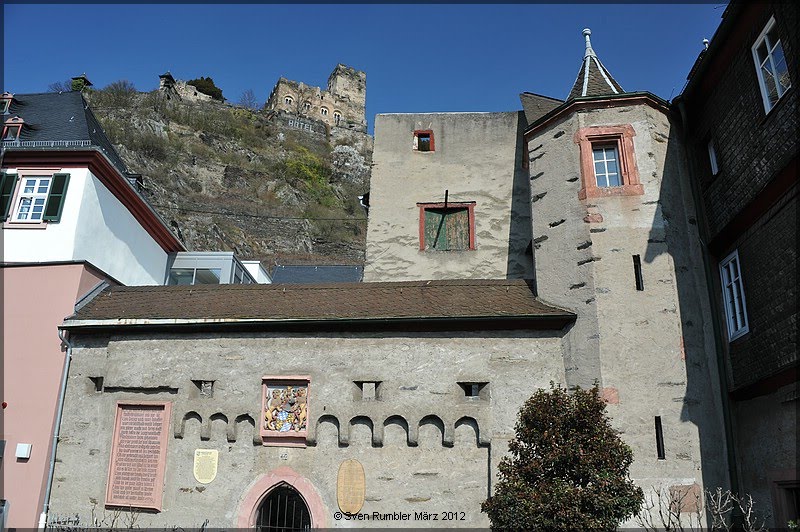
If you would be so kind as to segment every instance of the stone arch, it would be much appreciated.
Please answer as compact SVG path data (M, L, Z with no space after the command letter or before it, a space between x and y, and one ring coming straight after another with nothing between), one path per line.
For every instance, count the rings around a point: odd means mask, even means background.
M385 419L383 423L384 435L384 441L386 438L386 428L392 426L399 426L405 433L406 444L416 446L416 426L411 426L403 416L397 415L392 415ZM414 435L413 444L412 443L412 431Z
M181 439L185 436L185 430L187 421L192 420L197 421L198 427L202 427L203 420L201 415L194 411L190 411L185 413L180 422L177 426L173 437Z
M312 528L327 528L327 511L321 497L311 482L287 466L282 466L262 476L254 482L244 496L239 505L237 517L237 529L254 528L259 506L269 493L279 486L286 485L292 488L298 492L307 506L312 520Z
M420 420L418 424L419 434L419 440L424 441L429 443L429 439L427 435L429 434L431 428L438 430L439 436L436 438L440 445L444 445L446 431L444 421L436 415L427 415Z
M319 444L319 436L320 428L324 425L330 425L335 427L337 441L339 446L346 446L347 431L341 429L339 421L337 416L333 414L323 414L317 418L315 422L308 424L308 428L306 440L308 446L315 446Z
M482 445L480 437L480 431L478 422L472 417L468 416L464 416L457 420L454 426L456 434L463 433L471 428L474 435L474 441L477 447ZM466 427L460 431L459 430L460 427Z
M242 436L246 434L247 429L246 425L250 425L250 434L254 444L261 444L259 433L256 430L256 424L254 418L248 414L240 414L234 419L234 423L228 425L228 429L227 438L229 442L235 442ZM244 424L245 426L241 433L239 428L241 424Z
M227 416L222 413L217 412L211 415L203 426L203 429L201 433L201 440L207 441L211 439L212 435L212 429L215 422L222 421L225 425L223 433L227 433L228 425L228 420Z
M362 428L366 426L369 430L369 444L371 445L374 438L374 425L372 419L364 415L358 415L351 418L349 422L349 440L352 444L353 439L354 429L356 434L364 429Z

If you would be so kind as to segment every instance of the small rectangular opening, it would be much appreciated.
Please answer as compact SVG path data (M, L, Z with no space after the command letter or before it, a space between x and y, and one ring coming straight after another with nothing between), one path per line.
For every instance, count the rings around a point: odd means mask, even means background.
M465 397L479 399L485 387L489 383L483 382L460 382L457 384L462 388Z
M425 134L421 133L417 135L418 139L418 151L430 151L430 134Z
M643 291L644 289L640 255L633 255L633 259L635 280L636 291Z
M662 421L660 416L655 416L655 428L656 438L657 456L659 460L664 460L665 458L664 440L663 436Z

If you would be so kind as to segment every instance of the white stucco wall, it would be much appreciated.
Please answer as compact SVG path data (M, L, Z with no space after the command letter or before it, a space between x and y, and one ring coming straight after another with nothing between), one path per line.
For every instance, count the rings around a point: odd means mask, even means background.
M163 285L168 255L153 239L128 210L99 181L95 176L90 173L82 192L83 196L75 234L75 244L72 258L76 260L87 260L124 284L129 285Z
M25 262L34 263L79 260L86 260L110 276L127 285L163 284L168 255L153 239L121 202L86 168L64 168L56 171L71 174L60 222L38 224L6 223L3 228L3 261L8 262ZM9 167L6 172L15 173L18 169Z

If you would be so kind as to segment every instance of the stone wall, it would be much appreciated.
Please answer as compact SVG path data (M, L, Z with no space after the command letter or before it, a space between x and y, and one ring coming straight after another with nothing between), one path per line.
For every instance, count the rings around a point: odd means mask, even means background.
M521 130L525 121L520 112L502 113L464 113L390 114L377 116L366 252L365 281L390 281L426 279L493 278L532 278L533 272L530 250L530 219L527 177L522 165ZM446 190L449 202L474 202L475 249L460 251L420 250L420 203L444 202ZM413 149L414 131L432 130L435 150L426 152Z
M174 88L182 100L192 102L209 102L214 99L210 96L199 91L192 85L187 84L184 80L177 80L174 86Z
M346 129L366 133L367 127L365 108L366 94L366 73L339 64L329 77L327 90L281 77L271 92L265 106L267 110L282 111L302 117L312 118L326 124L331 128Z
M712 487L725 484L725 458L718 383L709 307L702 263L696 260L701 248L691 197L683 151L667 114L647 105L616 104L602 109L586 109L564 113L560 118L538 128L527 137L537 291L543 299L577 312L577 321L565 337L565 371L568 384L586 386L598 381L610 402L608 410L636 457L630 473L642 487L696 484ZM644 194L578 198L582 186L580 153L575 134L581 129L594 126L632 126L634 158ZM664 460L656 455L655 416L661 417L665 447ZM644 290L636 290L633 255L640 257Z
M52 514L89 514L93 501L104 502L117 400L168 401L172 403L162 512L142 514L137 524L142 527L199 526L206 518L211 529L236 527L241 514L249 512L248 494L263 476L287 467L311 484L322 501L324 519L315 521L314 527L377 526L374 522L335 521L337 470L344 460L355 458L363 464L366 477L366 501L361 513L457 512L464 520L430 522L418 520L384 522L381 526L435 526L484 527L489 524L479 505L487 497L513 429L518 408L538 388L547 387L550 381L563 382L561 331L522 331L430 333L225 334L143 335L118 330L112 337L73 335L74 347L51 501ZM254 426L261 418L261 382L264 375L310 375L308 447L263 447ZM217 449L220 454L217 479L207 485L196 482L192 469L194 449ZM479 397L467 398L457 382L487 382ZM364 400L357 382L379 382L375 399ZM203 395L195 382L214 381L212 394Z

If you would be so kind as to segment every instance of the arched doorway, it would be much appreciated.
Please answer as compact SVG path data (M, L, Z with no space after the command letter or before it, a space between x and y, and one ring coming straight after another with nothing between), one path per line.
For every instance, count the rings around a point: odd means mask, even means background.
M299 496L310 517L310 525L304 525L308 528L326 528L330 514L313 484L307 479L287 466L281 466L272 471L261 476L254 481L247 490L239 505L237 519L236 517L237 528L260 528L259 522L262 508L266 505L266 511L269 512L269 498L281 488L287 488ZM282 530L280 526L271 530ZM286 526L283 530L289 530Z
M259 507L256 518L256 529L262 532L289 532L307 530L311 529L311 517L309 509L302 497L296 490L287 484L282 484L269 492Z

